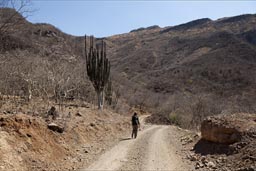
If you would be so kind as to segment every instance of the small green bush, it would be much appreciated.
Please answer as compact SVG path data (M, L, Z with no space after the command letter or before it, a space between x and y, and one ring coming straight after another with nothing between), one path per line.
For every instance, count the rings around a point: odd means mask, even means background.
M179 115L175 112L171 112L169 115L169 118L168 118L171 124L174 124L180 126L181 124L181 119Z

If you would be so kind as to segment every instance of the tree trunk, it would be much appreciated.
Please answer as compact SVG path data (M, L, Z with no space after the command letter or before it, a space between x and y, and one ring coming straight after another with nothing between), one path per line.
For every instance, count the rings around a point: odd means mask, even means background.
M31 86L28 86L28 94L27 101L30 102L32 98L32 93Z
M104 106L104 91L102 91L101 94L101 100L102 110Z
M104 92L101 91L97 92L98 104L98 109L102 110L103 108L103 93Z

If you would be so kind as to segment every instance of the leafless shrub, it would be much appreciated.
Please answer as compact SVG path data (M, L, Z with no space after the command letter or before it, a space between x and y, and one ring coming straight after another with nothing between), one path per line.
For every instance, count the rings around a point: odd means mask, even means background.
M31 8L31 1L29 0L18 0L20 1L14 0L0 0L0 35L4 35L4 34L12 32L14 27L21 25L24 21L33 11ZM19 16L21 15L22 17Z
M198 129L201 122L205 117L212 115L219 114L222 112L223 108L222 101L218 102L216 97L212 95L206 94L195 95L183 93L178 93L171 96L167 99L160 99L158 100L162 102L165 101L162 105L158 107L153 116L155 117L157 114L156 120L159 120L156 122L160 122L170 124L175 124L185 128L190 128L188 129L196 128Z

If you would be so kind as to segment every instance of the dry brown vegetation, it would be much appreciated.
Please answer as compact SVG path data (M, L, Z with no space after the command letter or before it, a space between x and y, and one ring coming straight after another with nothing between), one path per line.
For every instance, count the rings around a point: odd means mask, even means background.
M176 123L181 126L188 127L196 127L205 116L222 113L245 112L254 113L256 109L255 103L256 61L255 31L256 15L243 15L235 17L221 19L214 21L208 19L196 20L179 26L163 28L145 29L141 29L125 34L106 38L109 45L111 57L115 72L120 73L124 87L130 87L130 91L125 90L125 98L133 105L143 104L145 108L150 109L154 114L150 120L155 122Z
M208 19L196 20L179 26L162 28L153 27L135 30L130 33L104 38L108 47L107 52L112 64L113 100L112 108L121 113L127 113L130 107L136 107L142 110L148 110L155 114L152 118L162 118L153 121L160 120L164 122L173 123L188 127L196 127L205 116L221 113L246 112L255 112L255 104L255 57L255 15L243 15L239 16L212 21ZM1 82L0 91L3 96L19 96L27 102L32 99L42 99L46 102L53 100L60 105L66 100L79 99L95 103L95 95L93 89L86 76L83 55L83 46L84 38L68 35L48 24L32 24L23 19L21 25L17 25L16 31L8 34L5 40L1 42L1 76ZM10 9L1 9L2 13ZM22 18L18 14L16 18Z

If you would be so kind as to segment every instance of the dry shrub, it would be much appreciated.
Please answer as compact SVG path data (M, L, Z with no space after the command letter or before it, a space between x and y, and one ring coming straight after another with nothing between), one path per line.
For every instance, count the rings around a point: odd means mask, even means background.
M155 119L150 119L154 122L156 122L160 124L159 122L170 124L174 124L184 128L189 128L187 129L196 128L198 129L201 122L205 117L212 115L218 114L222 112L222 107L221 103L216 100L214 96L210 95L200 94L202 95L189 95L180 93L169 97L164 104L159 107L152 116ZM161 119L158 119L160 115ZM155 116L158 115L158 117Z
M255 93L251 92L250 94L244 94L237 96L224 97L213 94L207 93L196 94L182 93L177 93L168 97L160 96L154 99L159 99L154 103L158 105L152 107L154 108L152 117L148 121L159 124L174 124L184 128L191 129L199 129L201 122L208 116L220 114L222 113L229 114L241 112L252 113L256 113L256 106L255 102L256 100Z

